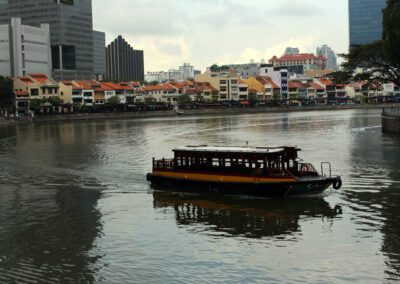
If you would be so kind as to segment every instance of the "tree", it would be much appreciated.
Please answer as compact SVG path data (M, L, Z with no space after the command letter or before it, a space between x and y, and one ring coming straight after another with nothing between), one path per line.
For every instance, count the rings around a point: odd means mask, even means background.
M382 38L385 57L388 63L394 66L400 66L400 54L399 50L400 44L400 2L397 0L387 0L387 4L385 9L383 9L383 34Z
M107 100L108 105L109 104L116 104L120 103L121 100L120 99L118 96L113 96L111 97Z
M9 107L12 105L13 101L14 92L13 89L13 83L12 79L8 77L4 77L0 75L0 107Z
M391 82L400 85L400 53L398 49L400 45L400 2L397 0L387 0L387 6L383 11L383 33L382 40L376 41L368 44L352 46L349 53L339 55L346 60L342 65L342 70L327 75L337 83L345 84L351 81L362 81L386 83ZM362 72L353 72L359 67Z
M257 94L254 92L249 92L249 96L247 97L249 97L249 101L256 101L257 99Z
M30 107L30 109L36 109L40 108L42 101L39 99L31 99L29 103Z
M55 96L52 96L47 98L47 102L54 106L62 104L63 102L60 98Z
M177 101L179 105L184 105L184 104L192 102L192 101L189 95L187 94L183 94L181 95L177 98Z

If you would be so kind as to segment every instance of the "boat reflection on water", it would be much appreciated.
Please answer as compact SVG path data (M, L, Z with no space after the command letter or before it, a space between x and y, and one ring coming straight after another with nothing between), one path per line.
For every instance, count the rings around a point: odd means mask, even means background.
M321 197L305 198L279 199L249 199L245 197L235 197L223 195L178 193L161 191L154 190L153 194L154 200L154 208L158 209L167 208L173 208L175 212L176 221L178 225L190 225L199 224L203 225L207 231L212 231L222 233L226 236L236 236L252 238L259 238L271 236L288 235L300 231L299 221L304 218L325 218L333 222L334 218L340 217L342 213L341 207L337 206L333 208Z

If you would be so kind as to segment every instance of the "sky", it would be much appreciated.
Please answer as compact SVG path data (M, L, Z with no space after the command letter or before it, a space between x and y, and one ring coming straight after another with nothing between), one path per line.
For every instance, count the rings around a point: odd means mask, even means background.
M273 55L282 56L286 47L298 47L301 52L315 53L317 47L327 43L337 54L347 52L349 43L348 16L348 0L250 0L244 1L232 0L93 0L93 25L95 30L106 32L106 45L114 40L118 35L122 35L134 49L144 50L145 71L166 71L173 68L177 68L185 62L190 63L198 70L205 71L206 66L227 64L248 63L252 60L259 62L263 59L267 62Z

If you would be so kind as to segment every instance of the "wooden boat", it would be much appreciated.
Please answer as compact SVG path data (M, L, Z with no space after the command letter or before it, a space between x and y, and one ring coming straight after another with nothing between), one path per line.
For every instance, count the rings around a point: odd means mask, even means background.
M225 194L267 197L278 197L321 193L332 185L336 189L340 189L342 182L340 177L331 177L331 166L329 162L321 162L321 174L319 174L312 164L303 162L298 157L299 148L295 147L212 147L204 145L200 146L190 146L173 149L174 159L153 160L153 171L147 175L147 180L154 184L177 191L188 191L213 192ZM329 175L324 174L324 167L329 171Z

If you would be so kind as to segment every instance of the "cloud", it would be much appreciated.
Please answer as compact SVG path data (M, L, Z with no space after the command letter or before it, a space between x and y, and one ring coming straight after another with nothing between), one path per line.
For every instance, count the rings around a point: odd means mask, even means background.
M287 46L299 47L303 52L315 52L317 45L328 44L337 52L346 52L348 45L347 0L324 0L322 5L320 0L253 0L245 2L240 0L119 0L116 5L115 0L94 0L93 4L94 14L94 29L106 32L107 42L111 41L120 34L136 49L143 49L145 56L145 71L152 71L167 70L171 68L176 68L184 62L190 62L197 69L204 69L214 63L224 64L231 63L246 63L253 59L257 62L263 58L268 61L273 55L281 56Z
M301 17L310 16L314 18L323 16L326 13L318 6L306 4L305 1L291 0L283 0L285 1L280 1L280 5L270 10L271 13L283 16L296 16ZM299 19L302 20L306 20L303 18Z

